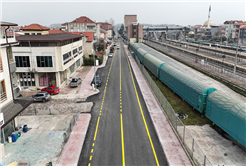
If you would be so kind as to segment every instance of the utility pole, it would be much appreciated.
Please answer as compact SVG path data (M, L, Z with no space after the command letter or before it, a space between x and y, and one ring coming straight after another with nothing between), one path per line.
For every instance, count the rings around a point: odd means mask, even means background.
M239 42L239 36L238 34L238 39L236 53L235 58L234 71L233 76L235 79L236 73L237 59L238 48ZM239 35L240 33L240 28L239 30Z

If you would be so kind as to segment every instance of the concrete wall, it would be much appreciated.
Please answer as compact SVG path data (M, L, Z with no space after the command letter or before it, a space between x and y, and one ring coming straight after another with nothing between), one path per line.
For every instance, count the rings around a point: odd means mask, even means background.
M138 37L139 39L143 39L143 25L138 24Z
M1 52L2 66L3 70L4 71L0 72L0 81L4 80L5 85L6 89L6 99L4 99L4 100L0 102L0 107L3 107L4 106L11 101L12 101L13 95L12 97L12 92L10 78L8 64L9 63L7 58L6 47L1 47Z
M92 44L92 42L84 42L83 45L83 53L84 57L88 58L90 54L91 55L93 53Z

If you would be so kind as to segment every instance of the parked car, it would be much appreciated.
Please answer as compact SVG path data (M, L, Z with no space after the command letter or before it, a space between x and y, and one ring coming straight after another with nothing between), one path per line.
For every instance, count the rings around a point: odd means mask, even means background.
M91 86L93 84L97 86L101 86L101 81L99 76L97 74L96 79L96 85L95 82L95 78L93 76L93 79L91 83Z
M58 87L54 86L49 86L51 87L47 87L40 90L43 91L45 91L49 93L51 95L58 94L60 91Z
M77 87L82 81L83 80L79 77L75 77L71 79L73 80L70 82L70 87Z
M33 98L35 102L38 101L46 102L47 101L51 99L51 97L49 93L47 92L41 92L43 91L39 92L36 94L31 96L30 98Z

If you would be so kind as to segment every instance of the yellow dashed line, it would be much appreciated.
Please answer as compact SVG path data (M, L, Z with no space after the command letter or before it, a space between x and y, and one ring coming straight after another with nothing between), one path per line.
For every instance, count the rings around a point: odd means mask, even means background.
M93 153L93 149L91 149L91 153Z
M92 146L94 147L95 144L93 142Z
M88 166L92 165L90 164L89 162Z
M92 160L92 156L90 156L90 160Z

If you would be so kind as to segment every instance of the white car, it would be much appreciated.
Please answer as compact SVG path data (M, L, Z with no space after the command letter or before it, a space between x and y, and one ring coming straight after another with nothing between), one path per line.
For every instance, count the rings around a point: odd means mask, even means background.
M119 45L117 45L117 49L121 48L119 46Z
M108 57L112 57L113 55L113 53L110 53L109 52Z

